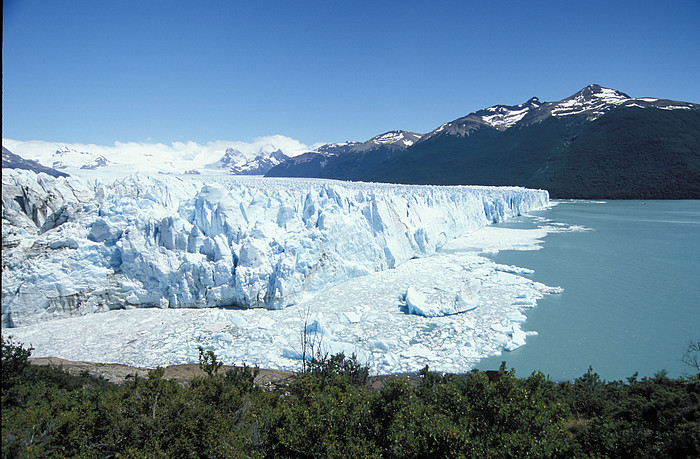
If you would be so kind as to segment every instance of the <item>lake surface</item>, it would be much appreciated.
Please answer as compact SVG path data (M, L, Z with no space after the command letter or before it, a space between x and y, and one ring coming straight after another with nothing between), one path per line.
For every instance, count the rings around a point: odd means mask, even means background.
M548 285L563 287L564 293L542 298L535 309L526 312L527 320L522 329L538 331L538 335L529 337L526 345L514 351L480 361L476 368L495 369L505 360L508 368L515 368L518 376L526 376L536 369L556 380L569 380L583 375L590 366L606 380L623 379L637 372L642 376L651 376L663 368L674 378L692 371L680 361L690 340L700 340L700 201L562 201L547 211L533 213L534 217L522 217L501 225L512 228L536 228L538 215L557 222L587 227L591 231L548 234L540 251L503 251L491 256L496 262L530 268L536 272L530 277Z

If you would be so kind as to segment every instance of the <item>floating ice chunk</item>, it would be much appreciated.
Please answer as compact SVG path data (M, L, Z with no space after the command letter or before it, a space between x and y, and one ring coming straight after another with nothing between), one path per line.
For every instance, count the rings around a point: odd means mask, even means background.
M417 290L410 286L406 291L404 297L408 311L411 314L421 315L426 316L426 311L430 311L432 310L431 306L427 304L427 296L422 292Z
M533 299L532 299L525 296L521 298L517 298L513 303L513 305L524 307L535 307L536 303L537 302Z
M514 324L512 328L512 333L510 333L510 338L508 342L505 347L505 350L510 351L517 349L525 344L526 336L526 332L522 331L519 324Z
M457 291L450 291L437 288L419 290L413 287L408 287L404 296L404 299L408 313L428 317L434 317L452 315L472 310L478 307L478 292L481 283L473 281L466 285Z
M513 329L511 325L511 327L504 326L504 325L500 323L496 323L496 324L491 325L491 329L496 332L506 334L511 333Z
M563 292L563 288L559 287L551 287L535 281L534 286L537 290L543 294L558 294Z
M506 314L506 318L510 321L515 322L525 322L527 318L526 316L519 311L513 311Z
M216 322L214 323L210 323L206 325L205 324L204 330L207 331L214 333L218 333L228 328L229 324L222 322Z
M496 271L514 274L518 275L533 274L534 270L526 268L516 266L512 265L503 265L497 264L495 267Z
M61 238L53 240L48 244L51 249L59 249L63 248L74 249L78 249L79 244L77 240L71 237Z

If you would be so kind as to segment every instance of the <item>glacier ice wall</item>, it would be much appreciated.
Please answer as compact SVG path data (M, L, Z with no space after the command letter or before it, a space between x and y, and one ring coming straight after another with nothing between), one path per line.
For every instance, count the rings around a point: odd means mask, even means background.
M445 187L374 184L302 179L268 179L239 177L199 178L136 174L122 179L100 180L49 177L44 174L4 169L3 174L2 203L3 231L2 324L9 328L58 317L134 307L204 307L223 306L283 308L300 300L306 292L314 292L349 278L391 268L413 258L429 256L448 241L484 226L549 204L548 192L514 187Z

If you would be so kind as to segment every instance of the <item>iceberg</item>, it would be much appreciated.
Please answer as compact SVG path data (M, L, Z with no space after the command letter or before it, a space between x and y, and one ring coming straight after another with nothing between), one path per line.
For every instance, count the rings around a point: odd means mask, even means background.
M139 173L123 178L56 178L28 171L4 169L2 195L3 227L2 327L30 325L55 318L77 316L117 309L148 308L196 308L219 307L282 309L301 301L308 294L326 289L348 279L394 268L414 258L429 257L449 241L491 224L549 205L548 192L515 187L429 186L360 183L313 179L281 179L250 177L153 176ZM471 304L472 297L456 301L455 313ZM346 316L348 323L359 320L355 315Z
M403 298L408 313L426 317L436 317L452 315L470 311L478 307L479 301L478 294L480 287L480 281L477 279L473 279L469 282L460 284L457 288L448 289L435 286L428 288L418 289L412 286L407 288L406 292Z

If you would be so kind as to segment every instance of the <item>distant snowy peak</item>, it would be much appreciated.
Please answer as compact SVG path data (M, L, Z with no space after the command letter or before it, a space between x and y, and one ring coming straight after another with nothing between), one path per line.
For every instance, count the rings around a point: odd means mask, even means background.
M346 153L350 151L354 148L363 145L363 142L351 141L340 143L330 143L322 145L310 153L317 153L326 156L334 156Z
M222 170L227 170L233 175L263 175L268 172L271 168L289 159L289 157L280 148L270 151L272 147L260 149L255 157L251 158L239 150L232 148L227 148L223 156L216 162L205 165L205 169Z
M227 148L223 156L217 161L213 163L207 164L204 167L207 169L228 169L234 166L242 164L247 161L246 156L240 151L236 149L232 148Z
M570 97L558 102L553 103L551 110L551 115L556 116L566 116L585 113L589 120L596 119L611 109L632 99L626 94L616 90L607 88L597 85L590 85Z
M531 110L539 108L542 104L537 97L533 97L525 103L514 106L498 105L476 112L486 124L501 131L510 128L524 118Z
M94 170L100 168L106 167L114 163L103 156L98 156L91 161L81 166L80 169L87 170Z
M58 157L71 156L81 156L79 155L88 156L92 156L92 154L91 153L82 151L82 152L75 149L68 148L67 146L64 146L59 148L55 151L54 155Z
M333 143L325 144L317 148L314 152L327 156L336 156L342 154L354 152L363 152L373 150L382 147L387 147L393 150L402 150L411 146L423 137L422 135L414 132L399 130L393 130L376 136L364 142L349 141L342 143Z
M77 150L66 146L61 146L50 156L52 167L55 169L62 169L73 168L85 170L93 170L106 168L110 166L117 165L121 162L118 156L116 161L111 159L106 156L91 152Z
M464 136L483 127L489 127L500 131L504 131L516 125L527 125L540 122L551 116L564 117L575 115L584 116L587 121L593 121L613 109L620 107L654 108L667 110L684 109L699 109L697 104L645 97L635 99L620 91L593 84L584 88L571 96L560 101L550 102L542 102L535 96L523 104L511 106L503 105L497 105L471 113L466 116L444 124L422 138L426 139L441 134Z
M646 97L640 98L632 98L623 92L593 84L595 85L590 85L573 95L561 101L545 104L543 108L553 116L585 115L588 121L593 121L613 109L620 107L655 108L665 110L688 109L700 109L697 104Z
M88 167L92 164L100 158L107 160L103 156L99 156L93 153L84 151L79 151L66 146L62 146L55 150L48 158L54 169L64 169L70 167L88 169L93 169L97 167Z
M369 149L375 146L386 146L397 149L403 149L409 147L422 138L422 135L417 133L400 130L394 130L374 137L368 141L363 143L362 145L364 149Z
M67 177L70 175L45 166L36 161L27 160L13 153L3 146L2 149L2 168L30 170L36 173L42 172L54 177Z
M470 114L466 116L444 124L432 132L426 135L425 138L431 137L440 133L463 136L484 126L503 131L513 126L523 119L526 115L539 108L542 104L537 97L533 97L525 103L513 106L503 105L496 105Z
M664 110L696 110L700 109L700 105L687 102L675 101L672 100L645 97L641 98L630 99L622 104L626 107L630 107L647 108L652 107Z
M232 175L264 175L273 167L278 165L291 158L279 149L270 153L259 155L255 158L242 164L232 166L229 170Z

